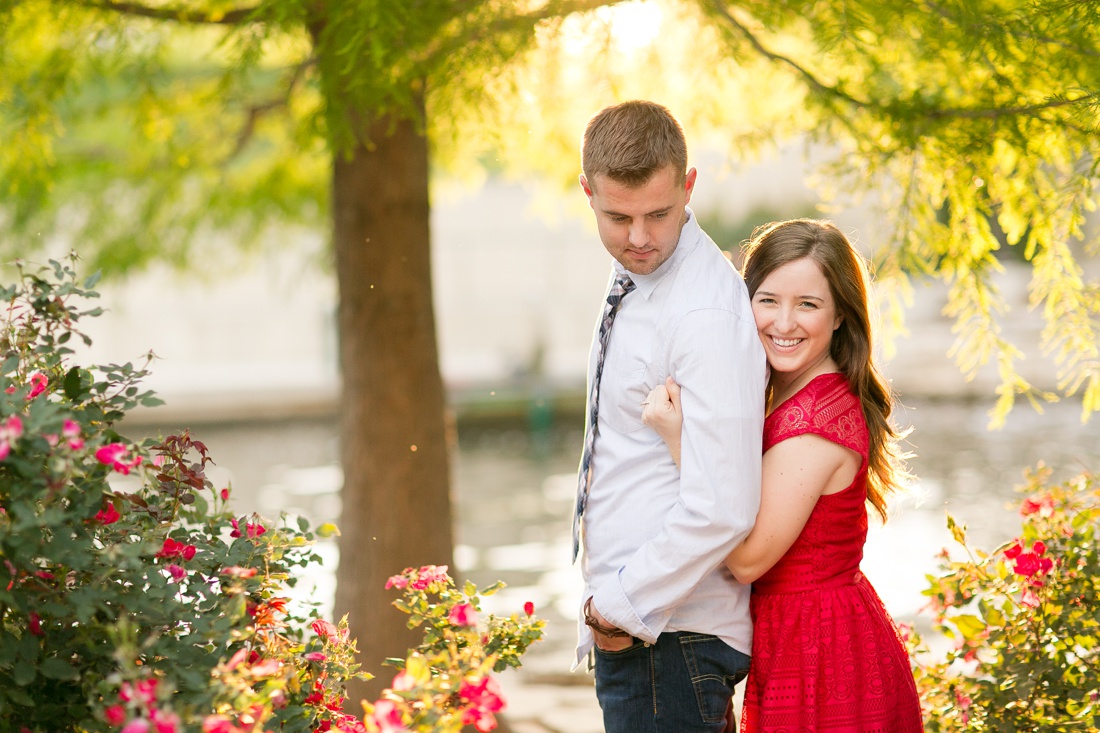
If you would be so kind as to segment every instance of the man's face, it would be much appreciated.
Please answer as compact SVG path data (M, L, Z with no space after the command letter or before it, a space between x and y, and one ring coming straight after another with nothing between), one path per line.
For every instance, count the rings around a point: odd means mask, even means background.
M694 168L690 169L682 183L671 165L656 172L642 187L628 187L603 175L596 175L591 183L582 175L579 180L595 214L601 240L608 251L627 271L637 274L651 274L671 256L677 245L681 229L686 219L685 207L689 203L697 173Z

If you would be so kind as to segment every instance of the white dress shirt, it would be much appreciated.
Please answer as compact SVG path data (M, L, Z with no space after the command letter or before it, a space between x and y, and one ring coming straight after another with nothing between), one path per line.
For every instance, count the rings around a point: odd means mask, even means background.
M629 274L638 287L624 298L612 326L603 369L591 482L582 527L584 594L610 623L651 644L664 631L682 631L715 634L741 653L751 653L750 587L737 582L722 562L732 548L750 532L759 507L766 362L744 281L710 238L702 231L691 211L671 257L650 275ZM670 375L681 386L684 419L679 470L661 438L641 421L644 398ZM576 668L595 643L580 613ZM589 362L589 385L595 372L597 340L594 336ZM625 271L616 263L612 279Z

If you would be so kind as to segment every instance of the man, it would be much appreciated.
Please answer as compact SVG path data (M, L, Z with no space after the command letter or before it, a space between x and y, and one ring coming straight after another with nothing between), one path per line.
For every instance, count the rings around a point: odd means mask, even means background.
M751 642L749 587L738 584L722 563L727 553L749 533L758 508L766 367L745 285L731 264L700 227L688 206L698 173L687 169L686 145L681 127L666 108L650 102L632 101L604 109L589 122L583 139L581 185L596 216L600 239L614 259L611 290L595 335L589 366L589 413L573 538L583 546L584 599L575 668L594 646L596 689L608 733L721 731L734 686L747 672ZM671 376L681 387L684 414L680 471L659 436L642 422L643 402L650 390Z

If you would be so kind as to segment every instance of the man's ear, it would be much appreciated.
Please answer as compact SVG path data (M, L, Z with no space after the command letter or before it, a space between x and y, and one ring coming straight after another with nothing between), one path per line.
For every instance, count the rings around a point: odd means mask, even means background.
M697 170L693 167L688 170L685 176L684 186L686 195L685 204L690 202L691 196L693 192L697 177Z
M588 198L591 199L593 195L592 191L584 174L579 175L579 182L583 190Z

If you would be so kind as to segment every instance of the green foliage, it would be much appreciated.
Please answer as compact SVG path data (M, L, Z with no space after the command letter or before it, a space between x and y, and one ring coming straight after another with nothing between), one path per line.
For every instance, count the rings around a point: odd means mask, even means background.
M702 0L701 4L729 34L731 49L765 55L806 87L805 127L815 139L842 147L837 159L823 171L836 181L825 193L880 190L894 219L892 240L878 252L880 278L936 275L952 286L946 313L955 319L957 362L968 376L995 360L1001 381L993 422L1000 423L1018 395L1054 400L1023 379L1014 365L1024 354L1003 336L1000 322L1012 317L995 287L1001 237L1031 263L1030 307L1042 309L1047 324L1041 340L1061 364L1059 388L1065 395L1082 394L1084 418L1100 407L1100 285L1087 281L1079 259L1100 253L1100 230L1086 231L1086 214L1096 210L1100 135L1100 5L1038 0L924 0L907 4L876 1L775 3L767 0L739 3L748 16L717 0ZM804 39L801 50L785 42L791 35Z
M0 327L0 579L0 720L4 729L105 731L135 718L164 724L163 730L199 730L205 717L223 715L248 732L276 719L286 731L308 729L335 714L306 700L314 684L336 691L357 674L352 641L338 648L303 635L306 618L287 606L285 591L295 584L295 573L320 560L312 551L314 536L305 522L273 524L257 516L233 517L228 506L229 490L214 487L204 473L211 460L205 445L185 433L136 445L117 433L113 425L134 406L158 404L155 395L139 386L147 370L130 364L87 367L71 365L73 335L88 341L79 331L80 320L99 311L80 308L96 278L78 285L72 268L55 261L39 271L18 266L18 283L0 290L6 308ZM327 654L318 662L305 655L323 647Z
M155 260L193 267L231 244L254 248L265 239L285 237L281 223L292 222L321 230L328 214L333 157L363 143L371 123L394 116L424 121L424 95L433 89L433 105L476 109L484 98L482 79L534 41L534 28L545 16L599 3L582 0L555 2L535 12L493 0L457 3L450 0L304 3L297 0L257 3L205 0L185 4L87 2L72 0L29 0L0 4L0 138L7 142L0 151L0 224L17 233L58 232L85 245L87 261L108 273L140 268Z
M1097 541L1100 530L1100 481L1086 473L1057 486L1048 485L1050 470L1042 467L1029 475L1020 512L1025 519L1021 536L989 553L968 546L964 528L949 517L948 527L965 552L964 559L950 560L945 550L940 577L929 576L928 594L938 629L952 646L941 654L933 654L915 634L910 638L928 731L996 731L1006 733L1095 730L1100 722L1100 617L1100 558Z

